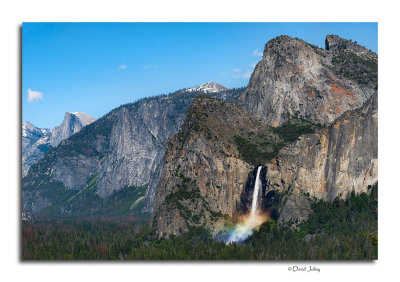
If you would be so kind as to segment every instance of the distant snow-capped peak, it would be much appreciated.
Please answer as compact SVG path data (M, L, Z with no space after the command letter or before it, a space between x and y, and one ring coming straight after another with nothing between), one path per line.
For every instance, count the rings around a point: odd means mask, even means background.
M208 82L201 85L191 88L184 90L189 92L200 91L206 93L216 93L228 90L229 89L220 84L213 82Z
M51 129L46 129L38 128L28 121L27 121L22 124L22 136L25 137L29 137L36 136L36 138L40 138L43 136L50 135L51 133Z

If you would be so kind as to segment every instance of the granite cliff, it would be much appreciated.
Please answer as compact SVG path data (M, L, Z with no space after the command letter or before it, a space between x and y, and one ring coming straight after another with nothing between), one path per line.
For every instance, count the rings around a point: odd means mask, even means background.
M280 220L304 219L309 211L309 202L303 198L321 199L327 201L333 201L336 197L345 198L353 191L357 194L364 192L368 193L368 187L378 182L378 136L377 95L373 95L363 106L358 109L346 112L329 126L314 133L303 135L290 145L280 150L278 156L266 164L266 192L275 191L287 194L285 198L286 203L282 205Z
M78 132L85 126L95 121L95 119L89 115L85 113L81 112L75 112L71 113L66 111L63 121L60 125L55 127L52 131L50 139L50 145L55 148L61 141L66 139Z
M328 125L345 112L360 107L377 90L377 55L354 42L330 35L326 37L326 50L313 46L299 39L286 36L280 36L269 41L265 46L262 60L257 64L251 77L246 93L239 98L238 105L246 111L262 118L269 124L273 126L281 126L293 116L298 116L317 124Z

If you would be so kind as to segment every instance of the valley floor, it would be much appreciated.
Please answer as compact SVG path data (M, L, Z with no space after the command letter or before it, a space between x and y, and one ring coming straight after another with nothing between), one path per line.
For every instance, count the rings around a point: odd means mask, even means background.
M167 239L158 239L154 231L148 225L147 220L139 220L132 218L114 218L67 220L36 219L33 223L22 222L22 260L29 260L376 260L378 252L377 227L377 184L369 188L371 193L357 195L353 193L345 200L336 200L331 203L321 201L315 202L312 206L314 213L307 221L297 225L297 228L289 228L290 222L285 226L277 226L274 221L268 221L246 241L242 244L231 244L227 245L221 241L216 241L204 228L194 227L187 233L181 236Z

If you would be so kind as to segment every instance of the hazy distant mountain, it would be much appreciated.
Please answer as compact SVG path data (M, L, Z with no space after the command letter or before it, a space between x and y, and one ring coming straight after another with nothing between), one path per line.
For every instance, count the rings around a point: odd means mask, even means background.
M78 132L85 126L96 120L89 115L85 113L81 112L75 112L71 113L66 111L64 119L61 125L54 128L51 135L50 140L50 145L55 148L62 140L66 139L74 134Z
M50 143L49 141L51 134L51 129L41 129L35 126L29 122L24 122L22 125L22 172L23 176L25 176L30 166L35 163L44 156L50 147Z
M25 176L32 165L42 158L51 147L55 147L63 140L68 138L79 131L85 126L96 120L86 113L79 112L69 113L67 112L61 125L54 128L53 130L49 129L42 129L35 126L28 121L22 124L22 175Z

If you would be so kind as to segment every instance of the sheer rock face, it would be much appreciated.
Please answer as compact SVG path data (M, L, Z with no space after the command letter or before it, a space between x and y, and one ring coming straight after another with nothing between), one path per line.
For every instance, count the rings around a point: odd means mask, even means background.
M224 218L236 215L240 207L242 193L249 175L253 170L253 165L242 160L233 140L234 136L246 131L255 134L267 133L270 129L266 124L248 115L232 104L204 97L199 97L194 100L180 132L171 137L167 146L166 157L159 184L157 188L152 220L152 224L160 236L177 235L188 230L189 226L204 226L214 234L223 229L224 225Z
M24 122L22 125L22 175L25 176L31 166L43 157L50 147L49 141L51 134L51 129L42 129L35 126L29 122Z
M361 108L346 112L328 127L323 129L318 132L301 136L298 140L280 151L278 156L267 164L267 175L266 180L268 189L274 189L285 192L286 191L296 196L289 196L290 200L283 208L281 212L281 219L289 220L290 218L299 219L304 219L304 207L308 204L299 200L293 201L293 197L300 198L306 195L319 199L330 201L338 197L343 198L353 190L357 193L366 192L368 185L374 185L378 178L378 138L377 95L373 95Z
M331 123L346 111L360 107L375 92L374 85L362 85L351 79L351 73L346 77L340 74L340 60L334 60L339 53L337 50L341 44L337 43L346 41L337 37L327 36L329 50L324 50L300 40L286 36L280 36L269 41L265 46L262 59L257 65L250 79L246 93L239 98L238 105L246 111L263 118L267 123L273 126L279 126L285 123L289 116L298 115L312 122L327 125ZM374 60L372 64L376 63L376 55L355 43L347 43L347 52L355 52L355 56L362 55L372 56ZM360 72L367 72L372 71L368 68L354 70Z
M75 113L66 112L63 121L60 126L55 127L52 132L50 139L50 145L55 148L61 141L66 139L78 132L85 126L95 121L95 119L89 115L85 113L81 112L73 112Z
M97 178L95 187L97 195L101 198L106 198L126 187L148 185L152 177L158 178L156 174L163 161L165 146L168 137L177 131L183 121L187 107L191 104L191 97L186 98L182 96L181 103L174 104L168 97L143 100L133 104L124 105L114 110L101 119L89 125L69 139L63 141L55 148L40 162L34 168L23 181L25 187L37 187L33 190L41 191L40 179L47 178L46 183L56 181L61 183L68 189L76 190L77 193L86 187L90 178L96 174ZM150 203L153 196L154 183L147 191L147 199ZM46 198L47 194L43 193L41 197ZM50 204L55 204L49 199Z
M127 186L143 186L150 183L147 194L149 203L154 200L154 190L155 186L152 181L158 182L158 171L162 165L167 140L169 136L175 133L182 123L187 109L190 103L189 99L183 99L184 107L180 109L169 99L159 100L154 99L141 104L134 108L122 107L118 112L116 122L112 130L110 137L110 144L112 153L108 154L101 163L99 169L99 174L102 176L97 184L98 194L102 197L107 197L117 190Z

